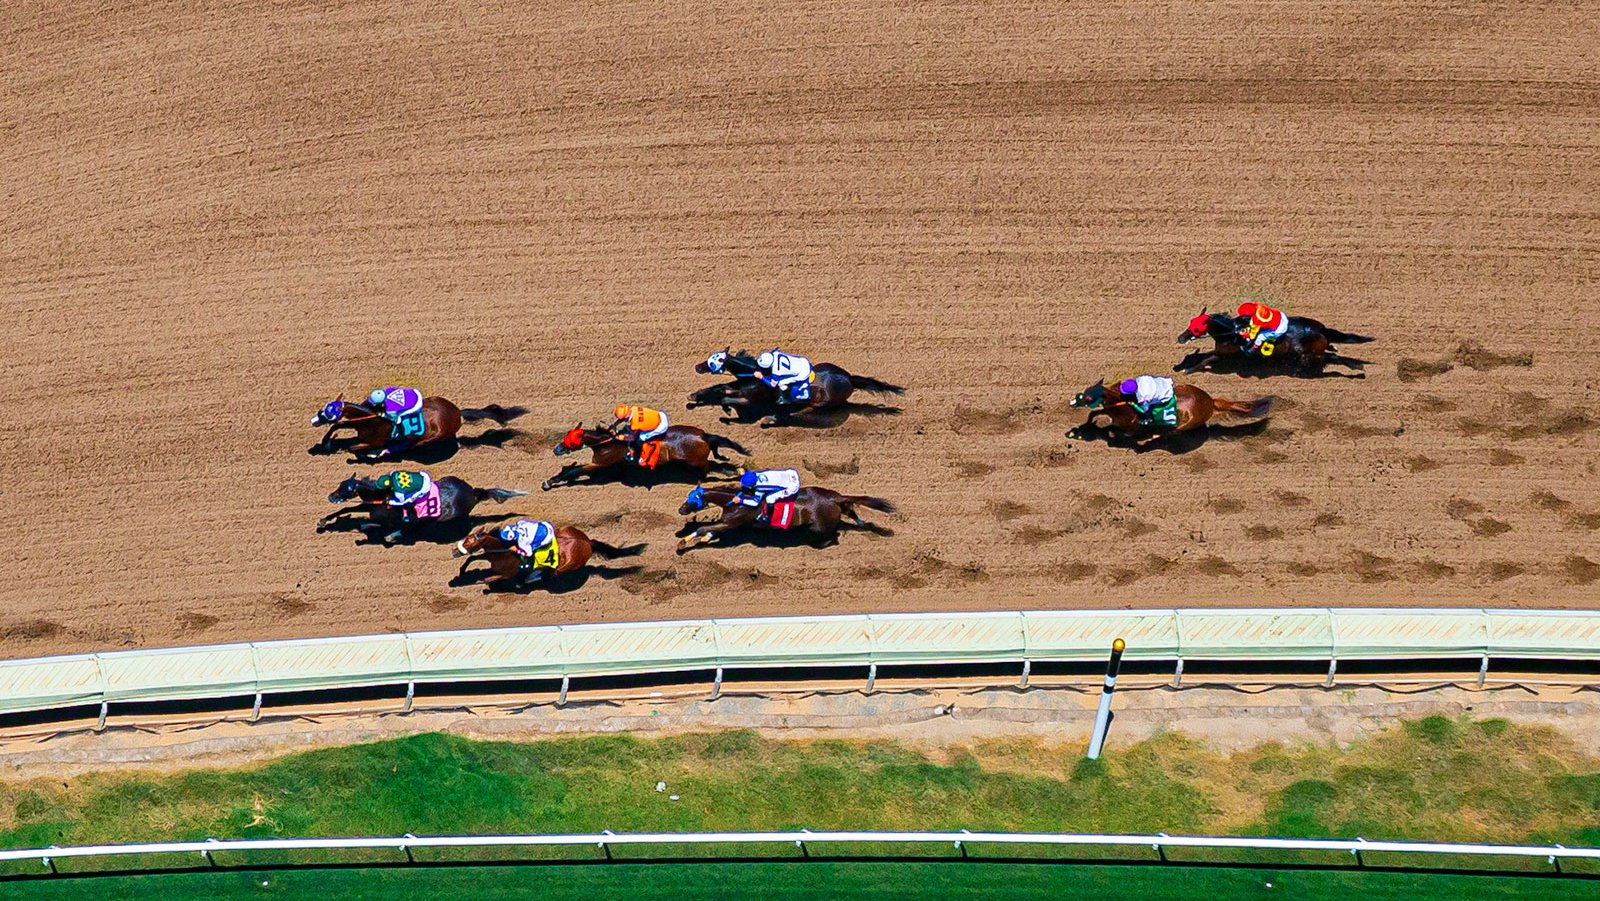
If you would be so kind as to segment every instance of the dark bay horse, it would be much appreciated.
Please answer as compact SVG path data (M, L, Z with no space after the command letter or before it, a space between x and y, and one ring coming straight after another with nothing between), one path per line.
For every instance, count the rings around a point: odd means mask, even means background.
M501 426L527 412L525 407L491 404L481 408L460 408L442 397L426 397L421 410L425 427L422 436L391 441L395 424L366 403L337 399L326 404L312 419L312 426L329 426L321 440L309 450L313 454L330 454L346 449L360 458L372 461L404 449L455 438L463 422L492 421ZM346 429L354 433L351 438L335 440L335 434Z
M399 539L408 526L420 526L436 522L447 522L469 516L477 504L487 500L503 503L513 498L527 495L526 491L498 488L475 488L460 478L449 476L435 480L439 490L439 505L437 514L408 520L403 517L402 508L386 503L392 493L376 487L374 480L352 476L342 481L328 497L330 503L347 503L354 500L356 504L339 509L319 519L317 529L319 533L343 517L365 512L368 520L358 526L359 530L368 535L384 529L381 541L387 544Z
M659 442L659 454L651 467L627 461L627 443L607 429L584 429L581 422L567 433L554 449L554 455L563 456L588 447L592 452L592 462L588 464L568 463L556 474L543 482L542 487L546 491L563 484L574 484L586 476L591 480L603 472L619 469L625 474L631 470L654 471L664 466L670 469L672 465L694 472L697 480L713 469L725 472L735 472L738 468L721 453L725 448L748 457L751 452L733 440L690 426L670 426L662 436L649 443Z
M865 522L856 511L857 506L890 514L897 508L889 501L878 497L845 495L825 488L802 488L793 499L794 517L788 529L809 527L811 541L820 548L837 543L841 520L847 518L853 525L882 534L893 534L888 529ZM757 525L758 508L742 505L728 506L739 493L734 487L700 485L692 489L678 512L686 517L709 507L722 510L719 520L698 527L679 542L677 553L681 554L696 546L714 541L719 535L739 528Z
M1287 332L1275 342L1271 356L1246 352L1246 340L1240 333L1249 320L1222 312L1208 313L1203 309L1177 338L1179 344L1206 337L1214 339L1215 347L1209 354L1192 354L1174 367L1175 371L1190 373L1227 361L1234 369L1252 368L1265 372L1287 372L1305 376L1334 375L1323 371L1329 364L1344 366L1358 372L1344 377L1364 378L1365 361L1339 354L1334 347L1335 343L1355 344L1372 342L1372 337L1328 328L1317 320L1291 315Z
M901 395L906 391L903 387L865 376L852 375L836 364L822 363L814 366L809 401L796 404L780 403L778 392L756 376L757 366L755 358L744 351L732 352L724 350L723 371L734 376L733 380L696 391L689 396L688 410L700 406L719 406L726 413L745 419L759 419L762 427L785 425L793 418L844 407L856 391L880 394ZM712 371L706 360L695 366L697 373L706 374Z
M489 565L484 592L531 587L536 582L575 571L586 565L593 555L606 560L638 556L646 547L644 543L620 547L590 538L580 529L564 525L555 531L558 554L556 567L536 566L520 555L498 535L498 527L486 527L475 530L457 543L452 552L453 557L465 557L453 584L458 584L467 577L469 568L475 560L485 560Z
M1130 404L1130 399L1121 394L1118 385L1108 385L1102 380L1076 395L1071 403L1074 408L1089 409L1090 413L1085 423L1068 432L1069 437L1085 440L1095 437L1100 430L1122 436L1127 443L1137 446L1153 444L1170 435L1196 431L1215 421L1225 426L1261 420L1268 416L1277 398L1267 396L1248 401L1234 401L1211 395L1192 385L1176 384L1173 389L1178 402L1178 426L1169 430L1147 428L1140 423L1138 413ZM1096 424L1103 418L1105 425Z

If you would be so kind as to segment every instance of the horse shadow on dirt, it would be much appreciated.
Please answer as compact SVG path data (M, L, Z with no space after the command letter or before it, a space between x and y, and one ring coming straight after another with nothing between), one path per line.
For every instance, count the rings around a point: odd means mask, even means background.
M558 484L542 490L549 491L566 488L607 485L619 485L625 487L651 489L664 486L691 486L704 482L730 481L728 473L707 475L698 470L680 463L664 463L654 469L643 469L635 465L616 466L585 477L581 481ZM733 464L728 472L736 472L737 465ZM578 467L584 464L570 464Z
M361 537L355 542L357 546L404 547L419 545L452 545L461 540L478 527L517 518L522 514L505 512L493 515L476 513L443 522L433 521L408 524L402 532L400 538L390 543L382 540L388 530L382 524L357 516L346 516L318 530L329 533L358 533Z
M1141 441L1116 430L1097 426L1087 422L1065 433L1068 439L1088 442L1103 441L1110 447L1130 450L1139 454L1162 451L1181 456L1194 451L1211 441L1230 442L1263 435L1270 426L1270 420L1263 420L1237 425L1211 425L1194 431L1171 433L1155 438Z
M690 549L702 551L743 546L767 549L803 548L819 550L838 544L846 533L859 532L881 537L892 537L895 533L892 528L871 522L859 524L846 521L841 521L838 531L831 541L824 542L826 537L819 535L806 526L783 530L760 526L741 528L722 533L711 543ZM674 533L677 538L686 537L700 527L716 523L716 518L700 521L688 520Z
M1232 375L1244 378L1265 379L1279 376L1312 380L1329 378L1348 379L1366 379L1366 374L1362 370L1370 361L1339 355L1330 355L1329 366L1340 363L1352 366L1357 371L1349 372L1326 368L1320 371L1313 372L1263 362L1257 358L1239 355L1219 356L1203 367L1193 368L1210 356L1209 352L1196 351L1187 354L1173 367L1173 371L1187 374L1204 373Z
M407 462L422 465L433 465L447 461L463 448L489 447L502 448L510 440L523 434L520 430L508 428L491 428L478 435L464 436L419 445L380 457L356 455L351 449L358 439L344 439L327 446L315 445L308 449L309 454L315 456L334 456L342 453L349 454L345 462L354 465L368 465L392 462Z
M901 416L904 412L903 408L886 404L850 402L839 408L793 415L766 428L779 428L792 427L821 430L841 427L853 415L868 417ZM733 413L720 415L718 420L725 424L757 424L775 412L776 408L733 408Z
M593 576L608 581L643 572L646 567L642 564L615 566L603 565L586 565L571 572L549 576L530 584L486 586L486 592L493 594L528 595L535 593L559 595L581 590ZM453 588L482 584L493 573L488 567L481 565L459 573L446 584ZM479 558L472 558L467 562L474 562Z

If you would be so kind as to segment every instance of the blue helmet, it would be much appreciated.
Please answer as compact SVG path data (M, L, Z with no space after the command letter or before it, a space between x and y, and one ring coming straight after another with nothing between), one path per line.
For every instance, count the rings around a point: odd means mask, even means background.
M704 507L704 486L696 485L688 494L685 501L685 506L698 509Z
M503 541L515 543L518 534L515 522L514 523L502 526L498 530L498 537Z
M740 487L747 490L755 488L759 483L759 476L757 472L751 470L747 470L740 476Z
M384 404L388 391L384 388L376 388L368 395L368 403L375 406Z

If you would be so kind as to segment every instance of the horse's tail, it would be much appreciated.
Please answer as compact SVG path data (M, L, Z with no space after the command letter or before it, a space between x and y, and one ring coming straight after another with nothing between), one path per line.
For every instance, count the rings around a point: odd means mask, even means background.
M480 408L466 408L461 410L462 419L467 422L474 422L489 419L500 425L505 425L510 421L529 412L527 408L520 406L503 406L496 404L489 404Z
M751 456L751 451L731 439L706 432L705 439L711 448L713 456L719 459L725 459L720 452L724 448L730 449L744 456Z
M1247 401L1234 401L1219 397L1213 397L1213 404L1221 419L1227 420L1240 419L1259 419L1268 416L1277 398L1270 395Z
M893 503L886 499L870 496L854 496L842 495L834 500L842 507L861 506L881 512L892 513L897 509Z
M1368 343L1374 341L1375 337L1346 332L1324 327L1322 331L1326 338L1332 343L1351 344Z
M849 379L853 388L871 393L876 393L900 395L905 393L906 388L866 376L850 375Z
M616 546L591 538L590 542L592 553L604 559L611 559L638 556L647 547L646 543L641 543L620 547Z
M492 500L498 503L503 503L511 499L527 495L527 491L491 487L474 489L474 493L478 501Z

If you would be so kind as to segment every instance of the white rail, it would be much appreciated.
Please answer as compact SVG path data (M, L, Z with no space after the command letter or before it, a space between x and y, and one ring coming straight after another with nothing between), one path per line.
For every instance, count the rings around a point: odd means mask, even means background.
M429 848L441 849L570 847L619 848L637 846L704 845L772 845L804 849L810 844L947 845L962 852L974 845L1144 848L1158 852L1179 848L1348 853L1359 860L1363 853L1395 853L1439 856L1539 858L1556 865L1559 860L1600 859L1600 848L1571 848L1560 845L1536 846L1486 844L1250 837L1050 833L815 831L785 832L533 834L467 836L418 836L217 840L0 850L0 862L37 861L55 873L55 864L61 860L139 855L194 854L216 865L216 854L229 852L386 849L402 853ZM352 861L350 867L371 866L371 861ZM249 869L248 863L234 868Z

